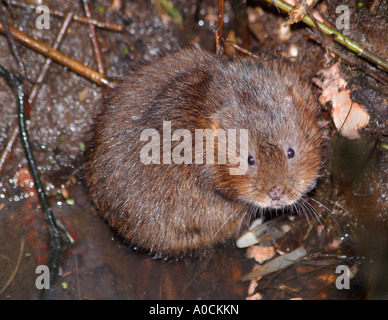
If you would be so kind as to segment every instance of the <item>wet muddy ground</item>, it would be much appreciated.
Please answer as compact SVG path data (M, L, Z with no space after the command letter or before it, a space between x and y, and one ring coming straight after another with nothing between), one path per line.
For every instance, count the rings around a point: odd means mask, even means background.
M35 156L54 213L75 240L75 245L66 250L61 268L61 274L45 296L49 299L246 299L250 282L239 281L242 276L252 271L255 261L247 258L245 249L238 249L232 240L200 259L182 259L178 261L164 261L133 250L121 242L97 214L83 186L80 168L91 125L107 94L108 90L54 62L31 107L29 128ZM388 135L387 84L342 61L341 73L347 81L353 100L363 104L372 119L359 139L349 140L337 133L330 115L330 104L322 107L327 140L325 169L310 202L314 209L306 216L296 214L292 232L277 242L277 252L289 252L303 244L308 253L307 258L290 267L262 277L249 295L259 293L263 299L348 299L387 298L388 294L388 243L387 239L388 219L388 160ZM91 12L95 19L125 25L122 33L101 29L97 30L107 77L114 80L126 74L140 62L147 62L169 51L195 43L211 51L215 50L214 29L217 19L217 1L174 1L164 7L161 1L94 1ZM11 151L5 154L0 170L0 299L36 299L40 293L35 287L36 266L49 263L48 231L28 169L20 141L17 137ZM285 36L279 29L286 16L262 1L225 2L224 34L252 52L281 55L301 66L305 78L311 80L331 62L326 51L302 24L294 25ZM387 22L388 12L387 2L382 2L376 14L370 14L371 1L348 1L351 28L343 33L388 60ZM72 21L59 51L96 70L88 26ZM6 11L7 22L46 44L53 44L63 19L51 16L49 30L36 29L37 13L14 6L12 16ZM15 94L4 79L0 77L0 151L3 156L17 122ZM18 50L26 68L26 90L30 92L46 58L23 45L17 45ZM347 265L353 273L349 290L338 290L335 285L337 265ZM79 1L48 1L44 3L51 9L85 15ZM0 34L0 64L14 73L18 70L4 36ZM321 9L332 22L336 20L335 8L341 3L321 0ZM322 89L314 85L318 99ZM388 75L380 69L373 75Z

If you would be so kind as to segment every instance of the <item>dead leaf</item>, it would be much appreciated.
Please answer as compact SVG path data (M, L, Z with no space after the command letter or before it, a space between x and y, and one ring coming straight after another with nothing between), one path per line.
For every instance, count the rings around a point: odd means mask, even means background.
M318 101L323 105L329 102L332 102L331 116L336 127L342 135L350 139L355 139L360 138L359 129L365 128L369 122L370 116L362 105L352 101L350 97L350 91L346 87L347 83L345 79L340 76L340 59L334 64L318 73L323 80L316 78L312 80L322 89L322 93Z
M280 270L289 266L295 263L308 254L304 247L300 245L300 247L291 252L278 257L265 264L254 269L253 271L242 277L241 281L247 281L258 277L267 274Z
M248 294L249 296L253 295L258 284L257 280L256 279L252 279L248 288Z
M350 97L350 91L346 89L332 95L332 110L331 115L337 130L340 130L341 134L346 137L350 139L357 139L361 137L358 130L366 127L369 122L370 117L362 105L352 101Z
M260 293L256 293L250 296L246 297L246 300L262 300L263 297L262 296Z
M260 264L261 264L265 261L270 259L275 255L275 251L274 247L264 247L255 245L247 249L247 256L248 258L252 258Z

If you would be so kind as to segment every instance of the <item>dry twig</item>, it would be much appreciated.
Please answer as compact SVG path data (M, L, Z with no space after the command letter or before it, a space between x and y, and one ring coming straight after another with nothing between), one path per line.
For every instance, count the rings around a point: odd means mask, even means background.
M307 11L308 8L312 8L318 1L318 0L303 0L295 6L290 12L289 14L289 18L286 23L286 25L291 25L291 24L299 22L306 15Z
M90 34L93 50L98 71L102 74L105 74L103 61L100 46L97 37L96 27L95 26L91 24L89 27ZM90 1L88 0L83 0L83 3L86 16L90 19L92 18L91 14Z
M218 26L215 33L216 41L216 52L217 56L221 56L223 52L222 42L223 26L223 17L224 1L222 0L218 0Z
M114 86L105 76L98 72L65 55L49 46L29 36L23 32L13 27L9 26L10 31L13 37L18 41L36 51L67 67L72 70L81 75L99 84L105 85L109 87L113 88ZM0 32L4 34L5 30L2 24L0 24Z
M34 100L37 95L44 80L46 76L52 61L50 58L47 58L44 64L38 77L37 78L28 98L28 102L31 106L33 104ZM11 134L9 137L8 141L4 150L0 157L0 175L1 173L7 156L11 151L19 133L19 129L17 121L13 125L11 130ZM65 18L61 28L53 45L53 47L56 51L58 49L64 37L72 19L72 14L67 14Z
M118 25L118 24L104 22L82 16L74 15L73 19L78 22L89 25L93 25L97 27L112 31L121 32L125 29L123 24ZM37 7L36 5L28 4L21 2L13 0L8 1L14 6L16 7L27 8L31 8L36 9ZM50 14L57 17L64 18L66 14L58 10L52 9L50 9Z

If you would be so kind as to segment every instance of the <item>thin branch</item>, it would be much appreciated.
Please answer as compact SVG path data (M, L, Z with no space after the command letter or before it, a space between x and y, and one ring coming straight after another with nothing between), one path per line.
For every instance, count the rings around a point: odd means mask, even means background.
M0 64L0 73L12 88L16 89L17 103L18 107L17 109L19 124L20 136L22 140L22 144L29 167L31 173L34 181L34 185L37 192L40 203L44 212L49 229L50 239L50 260L49 264L50 274L50 280L54 280L58 274L59 266L62 254L62 240L59 231L59 229L54 216L48 203L44 187L40 179L40 177L32 150L29 138L26 121L26 116L24 87L22 79L20 76L16 76L4 68ZM42 296L45 292L44 290L41 292Z
M98 41L96 28L94 25L90 25L89 28L92 45L96 63L97 65L98 70L101 74L105 74L104 67L100 46ZM88 0L83 0L83 3L86 16L91 19L92 18L91 14L90 1Z
M28 98L28 102L31 106L33 104L35 97L36 97L46 76L52 61L50 58L47 58L42 68L40 73L37 78ZM9 137L7 144L0 157L0 175L1 173L7 156L11 151L16 140L16 138L19 134L19 128L16 120L12 126L11 133ZM72 18L72 14L67 14L65 18L61 28L52 47L56 50L58 49L65 35Z
M371 3L370 8L369 10L370 14L374 16L376 15L380 5L382 1L383 0L373 0L372 5Z
M358 55L375 64L382 69L388 72L388 61L386 61L362 47L362 46L348 37L343 35L336 30L332 28L321 22L317 21L318 26L323 33L330 36L337 42L344 46ZM268 3L273 4L278 8L288 13L295 7L281 0L266 0ZM302 20L303 22L311 27L316 28L314 20L307 14Z
M260 59L260 57L254 54L248 50L245 49L241 47L236 43L227 38L223 40L234 48L239 51L256 59Z
M223 26L223 14L224 4L224 0L218 0L218 27L217 27L215 35L216 39L216 52L217 56L221 56L223 52L222 42Z
M73 19L78 22L89 25L93 25L97 27L112 31L121 32L125 29L123 24L118 25L118 24L104 22L82 16L74 15ZM28 4L13 0L8 1L13 5L17 7L26 8L31 8L36 9L37 7L36 5ZM58 10L52 9L50 7L50 14L57 17L64 18L66 14Z
M288 21L287 19L286 25L291 25L291 24L299 22L306 15L308 7L309 8L313 8L318 1L318 0L303 0L299 3L290 11Z
M49 234L49 243L50 253L49 258L50 280L54 281L58 275L63 251L66 243L61 236L59 227L48 202L47 197L37 166L32 149L29 137L29 133L27 127L27 113L26 106L28 102L26 99L24 90L23 75L19 69L19 75L16 75L6 69L0 65L0 75L3 76L11 88L15 90L15 94L17 99L17 111L20 136L26 159L28 163L29 169L33 178L35 188L48 226ZM4 28L9 30L10 32L6 33L7 38L12 38L14 33L13 28L9 27L7 21L3 19ZM17 65L20 66L19 55L17 51L13 56ZM46 292L45 288L41 293L40 297L42 298ZM70 22L71 16L66 18L66 21ZM10 48L10 50L14 49L17 50L16 46L15 48Z
M18 55L18 51L13 37L11 36L11 32L9 27L7 23L6 22L3 5L0 4L0 20L3 26L4 26L3 31L6 36L6 38L10 51L18 65L18 67L22 76L25 77L26 71L25 72L25 67L22 61Z
M28 103L33 104L35 98L40 89L41 86L46 76L52 62L52 59L48 57L45 61L42 68L40 73L37 78L34 85L28 98ZM52 47L54 50L58 50L61 44L73 18L73 14L69 12L65 17L60 30L54 42Z
M11 133L5 147L0 157L0 175L1 175L8 155L11 151L16 140L19 134L19 130L17 124L18 123L15 123L12 128Z
M111 88L115 87L105 76L98 72L65 55L49 46L31 37L17 29L13 27L9 26L12 36L18 41L36 51L67 67L72 70L81 75L99 84L105 85ZM2 24L0 24L0 32L4 34L4 28Z
M383 71L379 69L375 66L361 59L359 59L350 52L344 48L337 44L333 42L323 42L322 38L318 32L318 30L310 29L309 33L313 39L341 58L345 64L363 71L367 74L381 83L387 86L388 84L388 75Z

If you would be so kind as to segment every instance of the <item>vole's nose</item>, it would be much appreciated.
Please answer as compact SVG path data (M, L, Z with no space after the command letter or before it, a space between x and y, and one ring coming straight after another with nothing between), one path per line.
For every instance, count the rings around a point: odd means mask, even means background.
M268 196L274 201L278 201L282 199L284 195L284 189L282 187L276 186L272 186L267 193Z

